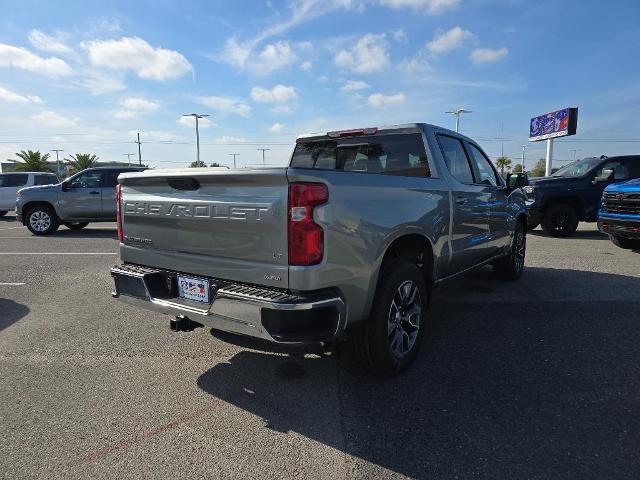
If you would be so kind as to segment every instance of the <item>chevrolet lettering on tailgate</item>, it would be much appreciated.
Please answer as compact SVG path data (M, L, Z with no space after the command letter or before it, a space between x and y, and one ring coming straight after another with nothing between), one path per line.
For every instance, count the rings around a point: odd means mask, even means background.
M246 205L238 206L221 203L193 204L172 204L140 202L124 202L124 215L135 215L163 216L174 217L203 218L223 219L247 221L261 221L269 212L269 207L264 205Z

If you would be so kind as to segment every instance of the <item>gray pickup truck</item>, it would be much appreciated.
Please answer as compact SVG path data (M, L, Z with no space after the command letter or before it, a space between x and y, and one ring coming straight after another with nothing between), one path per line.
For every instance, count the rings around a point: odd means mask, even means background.
M509 177L506 184L476 142L454 132L428 124L405 125L331 132L298 137L288 168L217 171L194 169L166 172L155 170L120 175L118 191L120 255L123 263L110 270L115 282L114 297L126 302L175 316L172 326L178 329L190 320L216 329L285 344L327 343L349 331L357 354L376 373L392 375L403 370L413 361L430 322L427 313L432 287L476 267L490 263L499 279L516 280L522 275L525 257L527 214L519 177Z
M63 224L72 230L79 230L85 227L91 222L112 222L116 220L115 186L120 173L142 171L145 167L97 167L84 170L66 179L60 183L23 188L18 191L15 202L17 221L21 222L35 235L47 235L53 233Z

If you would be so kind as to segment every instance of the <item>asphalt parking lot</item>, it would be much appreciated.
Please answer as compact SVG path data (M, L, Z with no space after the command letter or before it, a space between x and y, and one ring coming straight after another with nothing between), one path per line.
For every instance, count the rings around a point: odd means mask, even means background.
M638 478L640 456L640 254L616 248L591 225L583 225L572 239L550 239L537 231L529 236L527 269L521 281L507 284L494 280L489 268L435 290L431 314L435 330L412 369L398 379L373 379L354 365L348 352L337 354L268 351L257 344L227 344L203 327L190 332L171 333L167 318L111 300L109 267L118 262L115 224L94 224L79 233L62 228L52 237L35 237L8 216L0 220L0 476L7 479L38 478L461 478L611 479Z

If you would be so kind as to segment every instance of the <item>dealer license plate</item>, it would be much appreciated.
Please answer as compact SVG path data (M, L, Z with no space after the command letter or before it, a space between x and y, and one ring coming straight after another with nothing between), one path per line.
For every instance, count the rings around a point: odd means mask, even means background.
M195 301L202 303L209 303L209 282L203 279L181 276L177 276L179 296L185 299Z

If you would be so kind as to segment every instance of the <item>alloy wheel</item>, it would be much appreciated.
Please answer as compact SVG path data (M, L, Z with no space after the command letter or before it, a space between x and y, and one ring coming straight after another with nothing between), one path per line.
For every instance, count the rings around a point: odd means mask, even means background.
M421 323L422 303L418 287L412 280L407 280L400 285L396 291L392 300L389 312L388 321L388 338L391 349L394 355L398 357L402 357L412 350L416 340Z
M49 215L45 212L38 210L32 213L29 218L29 222L32 228L36 231L40 232L44 232L50 228L51 224L51 219Z

